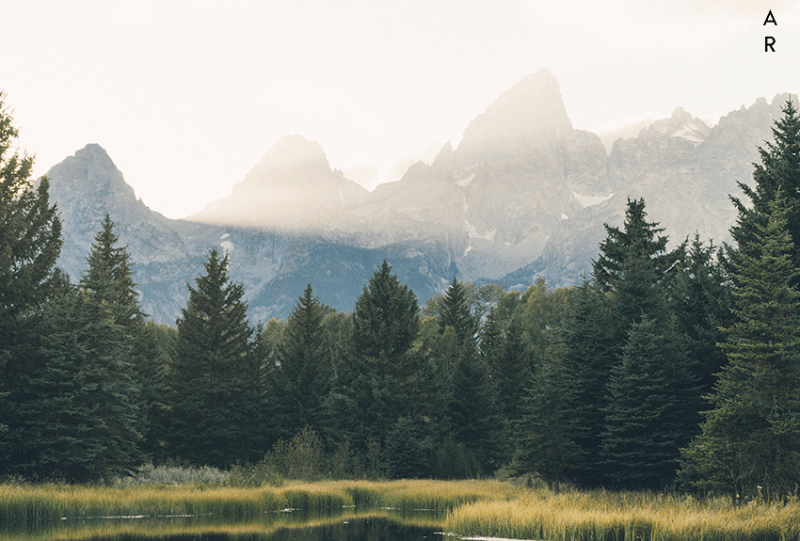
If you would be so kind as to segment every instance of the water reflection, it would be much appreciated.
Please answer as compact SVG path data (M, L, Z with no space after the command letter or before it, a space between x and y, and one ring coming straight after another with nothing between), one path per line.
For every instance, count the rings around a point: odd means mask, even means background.
M267 513L256 518L230 523L211 516L193 517L122 519L96 519L65 521L44 527L22 531L2 531L1 539L10 541L248 541L434 541L435 532L440 531L445 516L443 512L424 511L358 510L352 508L334 512L322 517L299 512L285 513Z

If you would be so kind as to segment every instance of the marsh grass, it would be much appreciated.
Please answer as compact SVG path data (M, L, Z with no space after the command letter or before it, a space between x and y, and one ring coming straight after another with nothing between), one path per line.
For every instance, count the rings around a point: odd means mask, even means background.
M63 519L117 516L142 516L211 515L232 519L238 519L283 509L300 509L308 513L321 514L347 506L372 507L389 507L401 509L452 509L459 505L514 492L513 486L497 482L469 482L403 481L379 483L364 481L327 481L315 483L293 482L278 487L268 486L254 488L196 485L163 485L145 484L137 486L89 487L74 485L45 485L9 484L0 485L0 523L6 527L16 525L36 525Z
M144 516L149 518L191 514L198 521L237 521L236 528L266 528L283 521L329 520L344 513L374 513L381 509L397 509L401 517L415 517L411 510L428 509L441 511L425 518L445 531L464 536L480 536L559 541L800 541L800 502L793 498L786 502L763 503L755 502L735 508L727 499L698 500L688 497L643 493L583 492L569 491L556 494L543 489L530 489L498 481L444 481L417 480L384 482L356 481L288 482L283 485L254 488L196 485L153 485L102 487L10 484L0 485L0 531L13 533L42 527L54 531L62 516L75 523L90 517ZM303 513L277 513L286 509L301 509ZM158 528L186 528L187 524L167 525ZM140 528L132 522L114 527Z
M505 501L478 501L458 508L449 513L444 528L460 535L483 536L560 541L692 541L787 541L800 540L800 504L796 501L769 504L757 503L736 507L723 500L700 501L686 497L638 493L574 492L555 494L545 491L531 491L521 497Z

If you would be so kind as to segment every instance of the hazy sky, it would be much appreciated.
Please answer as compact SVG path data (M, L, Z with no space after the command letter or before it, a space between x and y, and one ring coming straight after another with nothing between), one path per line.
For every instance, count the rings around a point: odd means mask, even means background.
M594 131L632 122L645 116L668 117L677 105L702 118L711 118L781 92L800 93L800 0L658 1L625 0L355 1L155 0L0 0L0 84L20 132L20 147L35 155L37 176L87 144L100 143L147 206L173 218L183 217L226 195L282 135L299 134L322 145L332 167L360 176L367 187L399 177L397 164L431 154L449 140L456 147L469 121L524 76L546 66L557 78L573 126ZM775 36L775 53L764 53L764 36ZM771 9L778 25L762 25Z

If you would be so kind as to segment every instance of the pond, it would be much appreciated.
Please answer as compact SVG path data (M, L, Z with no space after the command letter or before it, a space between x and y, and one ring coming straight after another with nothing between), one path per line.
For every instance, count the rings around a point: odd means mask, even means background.
M98 517L76 520L63 520L58 523L20 531L0 530L0 537L5 541L438 541L442 541L441 525L445 513L428 511L412 512L386 509L357 511L352 508L326 516L310 516L301 512L286 512L265 514L257 518L234 522L218 520L211 516L201 517Z

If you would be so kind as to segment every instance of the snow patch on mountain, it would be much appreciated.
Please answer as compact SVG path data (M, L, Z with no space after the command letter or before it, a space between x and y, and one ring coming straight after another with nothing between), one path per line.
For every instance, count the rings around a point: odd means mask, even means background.
M477 229L469 221L465 219L465 228L468 234L469 238L477 238L484 239L489 241L493 241L495 236L497 232L497 228L494 228L493 230L482 235L478 233Z
M464 179L458 181L457 184L461 187L465 187L469 185L475 177L475 173L474 172Z
M580 206L584 208L597 205L610 199L616 194L613 193L608 195L602 196L588 196L580 194L574 191L571 192L573 196Z

